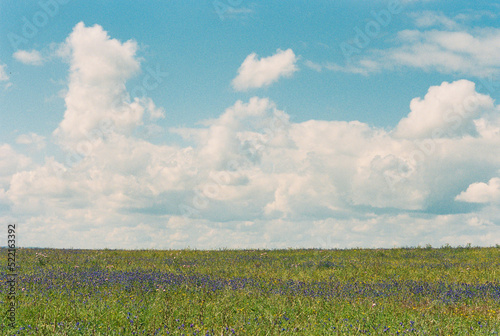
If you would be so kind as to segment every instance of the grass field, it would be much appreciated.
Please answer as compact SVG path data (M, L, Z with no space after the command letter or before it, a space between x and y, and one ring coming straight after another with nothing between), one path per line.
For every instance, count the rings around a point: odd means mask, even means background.
M497 335L500 330L500 248L456 248L427 248L323 250L223 250L217 251L177 250L157 251L18 249L16 256L18 278L16 294L16 327L11 328L4 312L0 322L2 335L286 335L355 335L359 334L384 335ZM2 308L7 311L6 272L2 271ZM7 262L7 249L1 249L2 258Z

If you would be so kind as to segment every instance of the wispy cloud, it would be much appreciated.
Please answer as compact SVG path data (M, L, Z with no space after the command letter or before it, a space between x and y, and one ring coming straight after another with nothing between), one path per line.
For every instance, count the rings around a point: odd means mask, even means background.
M13 55L14 58L20 62L31 65L42 65L44 61L44 60L40 52L36 50L27 51L25 50L17 50Z
M399 32L394 40L394 45L384 49L375 49L367 51L367 56L354 58L344 65L334 63L316 64L312 67L313 63L305 64L316 70L320 68L334 71L364 74L368 74L385 70L394 70L400 67L408 67L441 73L479 77L483 78L500 74L500 58L496 55L500 55L500 29L492 28L478 28L468 31L462 30L458 31L440 30L433 29L429 30L404 30Z
M12 84L9 80L10 80L10 77L8 73L7 75L7 69L6 71L7 65L5 64L1 64L1 60L0 62L0 82L4 82L4 88L6 89L13 85Z
M247 15L254 14L255 12L254 10L249 8L243 7L237 8L233 7L229 7L227 11L226 12L227 15L231 16L231 15L235 16L242 15Z
M439 27L445 28L449 30L456 29L460 27L459 23L443 14L438 12L430 11L425 11L421 12L415 12L410 14L410 17L414 19L416 26L420 28Z
M16 143L26 145L30 145L35 146L36 149L43 149L45 146L45 137L39 135L35 133L28 133L30 134L25 134L19 135L16 139Z
M308 67L316 71L320 72L326 70L336 72L350 73L355 74L368 75L373 72L380 70L380 64L375 61L368 59L360 60L358 64L354 64L350 63L343 66L336 63L330 62L324 62L320 64L309 60L306 60L304 64Z
M8 81L10 78L6 71L6 67L8 67L4 64L0 64L0 81Z
M443 31L435 30L427 31L407 30L399 33L397 39L400 45L385 52L381 51L382 57L386 57L396 62L396 64L436 71L444 73L452 73L482 77L500 74L500 58L496 55L500 55L500 29L484 28L471 31Z
M232 84L237 91L245 91L249 89L267 86L276 81L281 77L289 77L299 69L296 67L297 58L292 49L282 50L278 49L275 55L259 59L256 53L248 55L238 70L238 74L236 78L233 79Z

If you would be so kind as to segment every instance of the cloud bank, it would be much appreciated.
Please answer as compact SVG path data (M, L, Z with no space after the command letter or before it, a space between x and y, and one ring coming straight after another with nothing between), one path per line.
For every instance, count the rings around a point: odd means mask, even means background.
M180 248L189 246L198 248L307 247L404 246L430 243L434 245L455 244L494 245L500 236L498 194L500 154L500 109L489 96L477 93L473 82L463 80L431 86L425 96L411 101L408 113L393 130L380 129L357 121L314 120L295 122L269 98L253 97L245 101L237 101L214 119L204 121L199 127L170 129L184 138L186 145L153 144L134 135L134 129L163 115L149 99L130 99L125 82L140 70L136 42L114 40L98 25L88 27L79 22L59 52L70 64L65 115L53 135L55 143L67 153L66 160L49 156L39 165L7 144L0 145L0 207L2 220L19 222L21 246L34 246L102 248ZM290 49L258 62L253 55L238 76L245 74L247 87L262 85L292 71L295 57ZM265 80L257 76L269 63L276 63L279 70ZM34 135L19 136L18 143L26 144L44 140Z

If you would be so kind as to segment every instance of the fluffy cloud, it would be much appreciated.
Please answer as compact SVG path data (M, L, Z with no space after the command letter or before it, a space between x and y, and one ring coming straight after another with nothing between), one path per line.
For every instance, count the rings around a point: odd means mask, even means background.
M21 154L16 152L10 145L6 144L2 144L0 147L0 180L2 184L6 182L6 179L18 171L21 171L27 168L31 163L31 159Z
M496 172L500 163L498 146L500 123L489 123L491 130L479 126L475 136L433 138L432 149L421 139L396 137L394 132L378 129L356 121L349 122L312 120L295 124L269 99L253 97L247 102L238 101L217 118L205 121L200 128L173 129L193 146L183 147L155 145L127 134L111 132L105 141L95 143L91 151L71 168L50 158L44 165L14 174L3 196L15 214L27 216L26 221L32 221L40 240L44 227L64 227L66 240L79 247L77 237L99 235L94 246L203 247L250 247L323 246L327 247L412 245L429 243L439 245L451 242L487 244L493 242L495 217L489 213L460 213L464 209L454 197L472 183ZM454 107L455 103L475 93L472 83L459 81L431 88L423 101L429 103L427 108L437 113ZM448 213L425 219L436 205L448 207ZM455 100L446 98L439 104L430 104L437 89L445 98L453 92ZM479 125L485 122L480 112L474 121ZM436 220L443 224L436 239ZM455 236L446 231L455 227Z
M408 117L402 119L396 127L395 134L398 137L411 138L437 138L455 136L474 135L476 132L476 127L474 123L474 119L492 110L494 106L493 99L489 96L480 94L475 91L475 83L465 80L461 80L451 83L444 82L439 86L434 86L429 89L424 99L416 98L411 101L410 106L411 111Z
M6 192L9 188L11 179L13 175L19 171L23 171L30 168L32 163L31 159L21 154L16 152L10 145L6 144L2 144L0 147L0 211L1 209L1 205L8 202Z
M77 151L82 142L101 137L112 131L122 133L129 133L136 127L142 124L142 118L148 107L139 99L129 102L128 94L125 89L125 81L138 72L140 67L138 61L135 57L137 46L136 42L131 40L123 43L115 39L111 39L103 29L98 24L87 28L81 21L75 28L60 49L60 54L66 58L70 63L69 87L65 98L66 108L64 118L54 133L59 142L65 146Z
M9 189L5 194L15 214L36 216L28 218L39 241L51 242L50 236L43 233L49 228L63 230L66 243L56 246L81 246L78 240L85 236L96 247L218 247L253 247L322 246L327 247L412 245L430 243L438 246L450 242L491 244L494 239L494 231L487 218L480 215L445 215L432 219L406 214L405 210L425 210L429 203L437 201L430 196L443 189L438 198L453 200L457 187L464 188L489 165L491 174L498 166L498 152L487 158L478 150L486 143L480 138L441 139L433 155L421 156L413 163L409 155L419 147L411 140L394 138L389 133L358 122L309 121L301 123L290 123L287 116L268 99L253 98L247 102L238 102L216 119L207 121L204 127L176 130L193 143L193 147L180 148L154 145L132 137L115 133L97 146L75 166L69 168L53 160L33 170L21 171L13 176ZM468 169L466 164L473 160L485 162L479 170ZM459 240L447 231L454 226ZM357 208L380 209L381 214ZM437 234L436 221L442 223Z
M54 133L60 147L77 152L77 160L46 157L44 164L36 164L7 145L0 146L0 203L26 230L20 242L23 246L144 248L221 247L331 247L463 244L495 244L499 233L499 212L490 204L481 208L460 201L475 201L486 195L493 201L498 181L492 180L477 193L473 184L497 176L500 163L500 118L491 98L477 93L472 82L459 81L431 87L425 97L412 100L409 115L393 130L384 130L360 122L310 120L296 123L270 99L256 97L234 103L216 118L202 122L198 127L170 129L184 138L184 146L151 143L135 136L131 130L148 121L165 115L151 100L130 100L124 84L140 67L134 42L121 42L110 38L100 26L88 27L78 24L66 41L62 50L71 65L64 118ZM462 117L461 127L441 122L447 111L454 111ZM18 137L19 144L36 143L37 135L29 134ZM434 137L432 132L437 126L445 129L445 135Z
M30 51L22 50L17 50L13 55L14 58L19 61L25 64L34 65L39 65L43 64L43 58L39 51L35 50Z
M259 59L255 53L248 55L238 70L238 74L236 78L233 79L232 84L235 89L239 91L245 91L252 88L258 88L269 85L274 82L275 82L281 77L289 77L298 69L296 65L297 58L292 50L288 49L284 51L278 49L275 55Z
M481 203L500 202L500 178L493 178L487 183L480 182L478 183L474 183L469 186L466 191L459 194L455 200L475 203Z

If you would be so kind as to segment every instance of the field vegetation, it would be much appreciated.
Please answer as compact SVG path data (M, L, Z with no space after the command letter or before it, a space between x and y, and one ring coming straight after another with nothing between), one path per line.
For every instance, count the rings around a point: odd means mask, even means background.
M302 249L274 250L224 250L214 251L192 250L144 250L136 251L114 250L17 249L16 327L11 329L4 313L0 323L1 335L408 335L498 335L500 328L500 248L448 247L439 248L356 249L338 250ZM6 286L2 285L2 307L7 311ZM1 249L2 260L7 260L7 249ZM7 277L3 271L2 282Z

